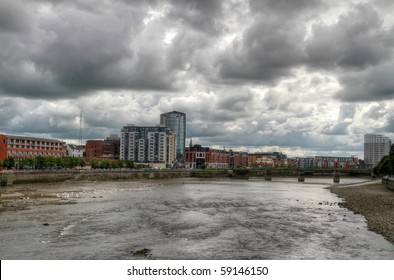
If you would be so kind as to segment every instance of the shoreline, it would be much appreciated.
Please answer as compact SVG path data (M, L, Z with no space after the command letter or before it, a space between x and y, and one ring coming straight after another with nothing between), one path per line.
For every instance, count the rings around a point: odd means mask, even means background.
M392 244L394 244L394 192L387 189L385 185L380 180L374 180L361 183L346 185L334 185L327 188L344 201L339 205L352 211L356 214L361 214L366 219L367 225L369 230L381 235Z
M0 212L10 211L29 210L31 207L43 205L53 205L76 204L77 202L61 197L55 194L56 192L61 191L67 188L72 187L72 183L53 183L55 184L47 183L36 183L38 184L33 184L15 185L6 187L2 187L1 192L1 201L2 205L0 208Z

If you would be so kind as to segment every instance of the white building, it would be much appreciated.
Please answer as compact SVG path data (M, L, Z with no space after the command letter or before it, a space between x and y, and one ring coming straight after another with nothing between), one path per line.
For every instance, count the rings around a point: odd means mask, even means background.
M67 144L67 156L72 157L80 157L82 158L84 156L85 148L84 146L71 144Z
M365 164L370 164L375 165L380 161L382 157L389 154L391 145L391 139L385 136L377 134L365 134L364 137L364 158Z
M137 163L145 163L156 166L165 167L172 166L175 160L175 135L169 128L162 126L142 126L128 125L123 127L121 131L120 148L120 159L132 160Z

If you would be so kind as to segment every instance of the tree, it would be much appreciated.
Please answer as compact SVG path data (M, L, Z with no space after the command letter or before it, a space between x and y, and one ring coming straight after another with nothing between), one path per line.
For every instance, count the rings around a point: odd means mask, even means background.
M91 161L91 167L95 169L95 168L99 168L100 165L100 161L96 158L92 158Z
M102 160L100 163L100 168L105 169L111 168L110 167L110 161L108 160Z
M9 168L13 168L15 165L15 159L11 157L9 157L5 159L3 163L5 167Z
M134 168L134 162L131 160L125 160L126 169L127 168Z
M36 158L36 168L38 169L42 169L46 168L46 162L45 158L41 155L38 155Z
M391 144L389 155L384 156L374 168L373 170L375 174L380 175L390 175L394 174L394 143L392 146Z

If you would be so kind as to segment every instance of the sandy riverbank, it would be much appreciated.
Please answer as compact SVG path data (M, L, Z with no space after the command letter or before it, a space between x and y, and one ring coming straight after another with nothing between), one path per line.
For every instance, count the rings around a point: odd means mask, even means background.
M54 205L71 204L75 204L76 202L63 197L58 195L57 194L69 188L72 185L65 183L55 183L53 184L43 184L23 185L7 187L2 187L1 190L2 207L0 207L0 212L7 211L28 210L31 206L46 205Z
M358 184L343 186L333 186L329 188L332 193L334 193L345 201L340 205L353 211L354 213L363 215L366 218L369 230L373 231L384 236L389 241L394 244L394 192L387 189L381 182L376 180Z

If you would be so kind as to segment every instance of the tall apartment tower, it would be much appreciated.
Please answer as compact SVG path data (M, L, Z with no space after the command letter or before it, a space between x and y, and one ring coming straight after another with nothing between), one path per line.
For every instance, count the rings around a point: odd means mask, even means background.
M181 112L173 111L171 112L165 113L160 115L160 124L167 127L172 130L175 134L176 138L176 160L179 162L183 163L184 161L184 155L186 136L186 114Z
M376 134L365 134L364 137L364 158L365 164L370 164L374 165L378 163L381 159L384 156L389 154L391 145L391 140L387 137L382 135Z
M169 128L161 126L143 126L127 125L122 128L120 142L120 159L132 160L138 163L153 163L162 165L164 167L172 166L175 160L175 135Z

